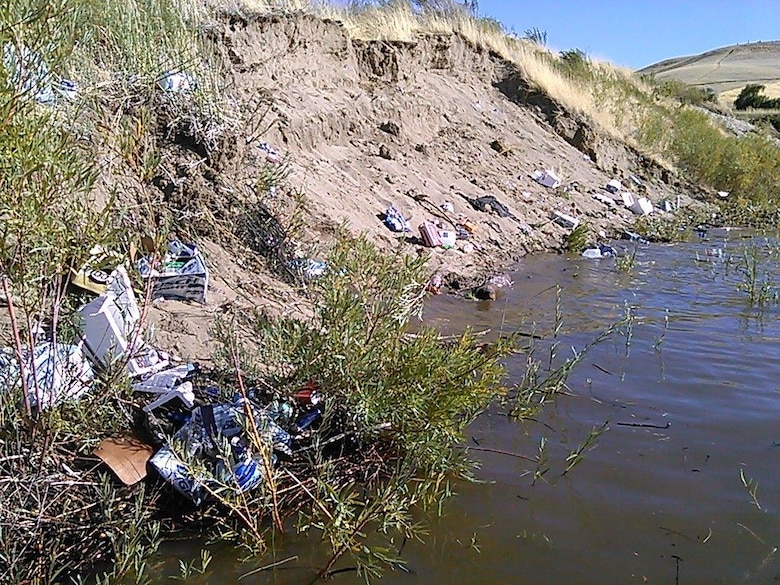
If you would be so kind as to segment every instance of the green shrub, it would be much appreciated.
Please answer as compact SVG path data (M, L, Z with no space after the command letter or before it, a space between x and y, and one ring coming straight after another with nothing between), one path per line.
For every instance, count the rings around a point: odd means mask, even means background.
M317 528L331 546L333 557L322 574L343 554L352 554L361 571L377 575L381 565L396 563L377 540L377 534L415 536L422 529L412 518L412 510L434 506L450 494L449 479L469 474L472 465L456 447L462 442L464 427L500 393L505 372L499 361L513 348L513 338L501 339L485 350L470 331L446 341L426 326L411 334L407 326L421 312L426 277L424 260L399 254L385 255L363 238L353 242L341 239L329 257L329 273L314 287L314 317L306 322L290 319L270 320L257 315L245 324L249 328L238 338L231 328L222 329L220 336L225 343L221 358L224 368L240 363L240 370L259 377L263 388L272 388L283 397L310 379L320 384L327 406L321 432L325 436L341 432L350 438L353 454L334 460L325 455L326 446L317 444L308 457L316 473L311 491L317 500L307 505L298 528L305 531ZM344 464L365 468L345 482ZM251 339L254 346L250 351L235 339ZM269 498L258 498L259 505L267 514ZM256 509L246 516L258 517Z
M637 138L644 146L656 151L675 163L692 181L706 185L716 190L730 192L730 198L717 202L722 206L725 219L744 225L775 225L777 220L777 210L780 193L780 150L775 143L765 136L753 133L739 137L726 134L714 125L705 113L682 107L675 110L660 108L651 111L641 122Z
M765 85L755 84L749 84L744 87L735 101L734 105L737 110L744 110L752 108L759 109L776 109L780 108L780 98L774 99L769 98L762 93L765 88Z

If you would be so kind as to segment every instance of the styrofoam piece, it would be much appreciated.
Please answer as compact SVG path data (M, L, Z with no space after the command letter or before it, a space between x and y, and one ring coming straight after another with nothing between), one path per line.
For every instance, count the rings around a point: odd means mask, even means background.
M558 211L553 212L554 217L554 221L563 227L575 229L579 225L580 221L577 219L571 216Z
M55 344L46 342L35 346L31 352L28 347L22 350L22 369L14 352L9 349L0 350L0 386L5 390L22 387L22 370L24 371L25 383L31 405L45 410L63 401L78 398L90 390L93 378L93 371L80 346L74 345Z
M614 194L614 193L618 193L623 190L622 184L618 179L613 179L608 181L606 185L606 189L610 192Z
M554 171L548 169L543 171L537 170L532 173L531 177L536 181L546 187L551 188L556 188L560 186L562 182L561 180Z
M620 194L622 200L625 207L629 208L635 204L635 199L633 194L629 192L623 192Z
M726 198L728 197L730 193L726 191L719 191L718 190L717 195L722 198Z
M78 313L81 319L81 328L86 347L97 362L106 367L117 359L125 359L127 372L132 377L150 374L161 370L170 365L171 356L146 345L139 332L140 312L129 277L123 267L119 266L111 274L106 292L97 297L79 309Z
M648 215L652 213L654 208L651 202L647 199L641 196L634 204L629 207L630 210L637 215Z

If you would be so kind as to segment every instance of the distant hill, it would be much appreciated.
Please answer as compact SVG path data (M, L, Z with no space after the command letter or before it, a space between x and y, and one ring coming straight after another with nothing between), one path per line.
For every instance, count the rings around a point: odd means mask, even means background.
M676 79L698 87L710 87L717 93L722 102L731 104L743 87L749 83L759 83L767 87L765 94L770 97L780 97L780 41L772 41L729 46L706 52L699 55L668 59L641 69L638 73L655 75L656 79L663 80Z

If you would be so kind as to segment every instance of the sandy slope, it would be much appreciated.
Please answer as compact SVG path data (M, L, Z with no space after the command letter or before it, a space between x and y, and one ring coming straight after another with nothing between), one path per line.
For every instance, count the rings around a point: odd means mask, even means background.
M232 222L230 198L254 199L249 188L263 158L256 144L265 140L286 155L290 163L289 185L304 191L307 213L299 245L313 255L324 253L336 225L344 224L354 233L364 233L385 249L400 247L408 254L429 254L431 269L461 281L486 275L534 251L561 247L568 230L550 221L553 210L567 213L614 238L632 222L633 214L619 206L611 208L593 198L612 177L629 184L632 174L644 183L635 189L657 203L664 198L688 200L686 188L672 174L627 147L597 133L586 121L566 112L561 106L528 86L520 72L493 54L476 49L459 37L427 37L415 43L358 42L350 40L342 26L307 16L245 20L234 19L210 34L231 65L224 83L245 113L260 112L240 129L224 155L211 160L180 144L167 144L154 193L178 217L193 216L193 201ZM260 306L270 313L306 314L293 289L236 249L223 246L216 230L199 229L200 239L215 278L208 307L175 302L158 303L150 316L158 325L158 343L187 357L206 358L210 352L208 329L215 315L228 308ZM447 200L477 226L474 252L425 248L415 242L419 223L440 216L439 206ZM533 230L525 234L517 221L473 209L463 197L495 196ZM389 231L378 217L390 203L398 206L411 220L413 231L405 236ZM534 182L528 174L537 169L555 169L564 179L564 187L553 191ZM275 205L286 202L284 190ZM409 195L426 196L421 202Z

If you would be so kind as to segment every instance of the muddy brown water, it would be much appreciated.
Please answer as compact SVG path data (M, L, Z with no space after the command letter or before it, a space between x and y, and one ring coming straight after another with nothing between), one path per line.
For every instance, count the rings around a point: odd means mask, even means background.
M538 584L647 583L773 583L780 580L780 490L780 318L776 305L760 311L748 306L734 262L746 242L738 232L721 233L685 244L639 246L633 270L627 275L616 270L614 260L589 260L547 254L524 260L512 274L516 285L493 302L471 303L445 295L429 301L426 318L446 331L456 332L469 325L477 329L538 331L548 338L555 305L554 285L561 286L564 321L558 354L563 358L571 345L580 348L632 306L636 319L629 338L620 335L596 347L569 379L570 395L558 396L533 421L516 422L494 409L484 414L469 428L467 445L534 455L542 438L546 438L546 474L534 481L535 464L505 455L471 451L481 465L476 475L482 483L458 483L457 494L432 523L424 542L407 542L402 549L409 571L388 571L381 584L519 583ZM306 584L327 555L316 539L287 535L276 543L276 553L253 564L241 564L229 548L212 549L214 556L207 575L190 580L194 583L232 583L254 567L295 556L295 560L241 579L240 583ZM607 423L607 427L568 474L562 475L568 455L585 441L592 429ZM188 542L165 547L167 558L196 556L198 547ZM353 572L345 571L331 582L351 584L363 581ZM510 377L516 380L523 372L523 359L509 360ZM723 248L725 257L701 263L711 248ZM755 503L740 476L741 469L745 480L758 484ZM549 339L537 342L540 358Z

